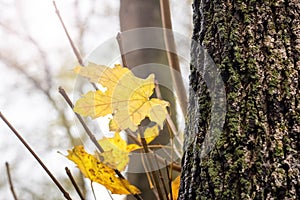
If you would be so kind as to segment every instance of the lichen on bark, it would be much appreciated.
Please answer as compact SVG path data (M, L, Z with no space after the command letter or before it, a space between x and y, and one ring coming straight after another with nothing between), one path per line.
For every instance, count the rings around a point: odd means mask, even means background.
M215 1L195 0L193 5L194 17L194 24L193 43L191 49L191 64L189 113L185 135L185 152L182 160L183 168L179 199L299 199L300 189L299 141L300 127L300 11L300 0L272 1ZM203 78L204 76L202 55L199 44L206 50L220 70L226 89L227 110L224 128L213 149L205 156L201 158L201 149L206 137L211 117L211 95Z

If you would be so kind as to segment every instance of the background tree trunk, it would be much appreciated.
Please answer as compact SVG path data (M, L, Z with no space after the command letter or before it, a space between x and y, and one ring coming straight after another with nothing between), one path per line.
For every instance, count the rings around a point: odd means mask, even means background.
M299 140L300 130L300 9L300 0L272 1L215 1L195 0L193 5L194 17L194 28L193 39L197 42L192 44L192 56L190 85L189 114L185 138L185 153L182 161L183 167L179 199L300 199L300 166L299 162L300 148ZM204 79L206 63L202 60L202 51L198 44L203 45L219 69L225 85L227 102L227 110L224 128L214 148L205 156L201 158L201 146L207 133L209 125L211 105L211 99Z
M157 27L162 28L162 24L160 6L160 0L120 0L120 22L121 32L148 27ZM172 81L171 73L156 73L160 70L151 70L154 68L144 67L141 70L135 70L136 67L149 65L157 67L168 66L168 61L166 51L158 49L141 48L130 52L125 52L124 56L126 60L127 67L133 70L133 73L142 78L147 78L149 74L154 73L156 79L160 84L164 80ZM142 192L142 198L145 200L152 200L156 198L149 184L145 173L127 173L130 183L139 187ZM175 101L172 88L160 87L162 98L168 101L173 105L175 105ZM155 139L154 143L165 144L169 143L169 135L167 127L163 127L165 129L161 132L159 137ZM145 36L141 36L135 35L134 41L137 46L145 43ZM163 37L163 32L158 32L151 38L164 44ZM141 159L140 161L135 160L135 161L129 163L129 172L131 168L137 168L137 165L140 165L139 168L143 168ZM172 105L170 113L175 123L176 121L176 107ZM129 34L123 35L122 40L127 40L126 36L132 36ZM122 43L125 49L126 43ZM162 169L163 173L166 169ZM168 180L166 176L164 180Z

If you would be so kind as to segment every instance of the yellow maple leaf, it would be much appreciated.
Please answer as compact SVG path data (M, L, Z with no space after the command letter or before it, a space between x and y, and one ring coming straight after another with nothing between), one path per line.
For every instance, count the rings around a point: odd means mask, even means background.
M85 151L83 146L77 146L70 150L68 152L67 158L75 163L85 177L90 179L91 181L99 183L104 186L114 194L137 194L141 193L139 189L132 185L125 179L120 178L116 176L115 170L102 163L94 156L90 154Z
M168 102L155 98L150 98L153 92L155 86L154 83L154 76L152 73L147 79L142 79L134 76L134 74L128 69L116 64L114 68L107 67L100 65L90 64L85 67L76 67L74 71L83 76L89 78L90 81L101 84L106 90L105 92L99 91L93 92L89 92L76 102L74 109L75 112L84 116L88 116L95 118L109 114L113 114L113 118L117 126L122 130L129 128L133 131L137 131L137 127L144 118L149 117L150 120L157 123L162 128L165 119L167 114L166 106L170 106Z
M130 152L139 148L140 148L138 145L134 144L127 145L126 141L121 138L120 134L117 131L114 136L115 137L109 138L104 138L100 140L98 140L98 142L104 150L104 152L99 154L103 163L115 169L118 169L119 171L123 171L127 165L129 161L129 152Z
M156 125L152 127L148 127L145 131L144 133L144 137L147 143L148 144L156 138L159 134L159 130L157 125ZM140 140L140 135L139 138Z
M91 91L85 94L84 97L79 99L76 103L74 109L74 111L84 116L91 116L93 119L99 116L104 116L112 113L111 102L111 97L107 96L104 92L98 90L94 92Z
M113 119L112 118L109 122L109 130L111 131L120 132L121 130L118 126L117 122Z
M104 137L103 139L97 141L104 150L104 152L102 153L97 153L97 154L103 163L115 169L118 169L119 171L123 171L129 162L129 153L137 149L141 149L141 146L134 144L130 144L128 145L125 140L122 139L119 133L120 132L116 132L114 136L115 137L109 138ZM159 134L159 130L157 125L155 125L155 126L147 128L144 133L145 139L147 143L147 144L154 140Z
M173 180L171 184L172 192L172 198L173 200L177 200L178 198L179 189L180 185L180 175L175 179ZM169 197L170 199L170 195L169 193Z

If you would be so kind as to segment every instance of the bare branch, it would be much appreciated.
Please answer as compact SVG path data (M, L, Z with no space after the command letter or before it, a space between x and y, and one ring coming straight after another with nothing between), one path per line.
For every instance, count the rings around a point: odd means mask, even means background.
M9 33L10 33L21 39L22 39L34 46L38 53L40 58L41 58L42 63L41 67L42 65L44 69L48 90L49 89L52 87L52 80L49 62L48 59L47 54L37 41L30 35L27 32L23 34L12 28L6 24L5 24L0 21L0 25L3 29ZM24 28L26 31L25 27ZM23 22L22 24L24 24Z
M166 199L169 200L168 195L168 194L165 181L164 180L161 170L161 168L159 166L157 156L156 154L152 154L154 155L154 159L157 167L158 169L159 177L163 186L164 192L166 196ZM168 167L167 165L166 168Z
M130 130L131 129L129 129L125 130L125 131L127 135L135 144L139 145L143 150L142 144ZM179 172L181 171L181 167L180 165L175 163L176 162L173 162L168 165L172 165L172 168L177 171ZM164 146L160 145L148 145L149 149L149 151L153 153L154 152L150 149L153 148L161 148ZM162 164L166 162L166 159L163 158L159 155L155 155L157 156L157 160L161 163L162 163Z
M168 184L170 192L170 196L171 200L173 200L173 195L172 192L173 194L172 187L172 171L173 170L169 171L169 166L166 167L166 168L168 180ZM165 163L167 164L166 160Z
M85 199L81 191L80 190L80 189L72 175L71 171L67 168L69 167L65 167L66 174L67 174L71 182L75 189L81 200L84 200Z
M153 180L155 185L155 190L156 188L159 198L159 199L163 200L164 198L164 197L163 193L161 189L159 175L157 171L155 170L154 169L154 165L152 161L154 160L153 158L153 154L149 149L146 141L144 135L144 133L141 127L139 126L138 128L141 140L141 143L143 147L144 151L146 155L146 159L148 164L150 168L150 172L152 175Z
M7 56L0 53L0 58L3 63L9 67L10 67L16 70L25 76L27 80L29 80L37 90L39 90L42 94L46 96L50 103L53 107L60 115L62 118L62 122L70 139L72 144L75 144L75 141L70 131L70 126L62 108L60 108L55 100L52 96L50 92L50 88L46 88L42 87L42 85L40 81L30 74L24 69L28 69L27 65L22 65L17 61L15 59L11 59Z
M74 113L82 125L86 132L89 137L94 144L100 152L104 152L104 150L98 142L95 136L94 135L88 127L81 116L78 114L74 112ZM72 110L73 110L74 106L72 102L69 97L65 91L62 87L59 87L59 92L65 100Z
M77 45L79 50L81 50L83 46L83 39L87 31L88 27L88 23L92 17L96 14L96 0L92 0L92 1L90 4L89 10L87 15L84 17L82 17L83 19L80 18L80 14L77 13L80 13L80 7L79 3L83 1L76 0L74 3L75 9L75 14L76 12L75 19L76 25L78 29L78 35L79 33L78 39L78 43Z
M76 57L78 62L81 66L84 66L83 60L81 55L79 51L75 45L71 37L70 36L68 31L65 25L58 9L55 1L53 0L53 4L55 9L55 11L60 21L67 36L69 42ZM98 90L97 86L93 83L91 83L95 90Z
M167 123L167 124L170 128L172 132L170 132L170 138L173 139L175 138L180 146L181 147L183 146L182 143L179 138L178 139L179 134L178 130L177 130L175 125L172 119L171 120L171 116L167 113L166 119ZM156 94L159 99L162 99L161 93L157 82L155 82L155 90ZM180 155L179 152L175 152L179 155L178 156ZM175 148L174 150L176 150Z
M184 117L186 116L187 112L187 97L186 92L181 74L180 66L178 57L176 53L176 46L174 37L172 29L171 14L170 9L169 0L160 0L160 7L162 19L162 25L164 29L164 41L166 46L168 61L171 68L172 68L171 73L174 85L178 98L179 104L182 110ZM177 76L179 72L180 76Z
M9 167L9 163L7 162L5 163L6 167L6 170L9 182L11 192L14 198L14 200L18 200L17 196L15 192L11 176Z
M68 200L72 200L67 191L66 193L66 191L59 182L50 171L39 157L29 145L17 131L1 112L0 113L0 117L6 124L10 129L17 137L21 142L34 157L42 167L44 170L52 180L62 193L64 197Z
M61 16L56 4L57 3L53 0L53 4L55 9L55 11L61 23L61 25L62 25L69 42L76 57L78 62L81 66L84 66L83 60L81 55L79 51L76 47L71 37L70 36L68 31Z

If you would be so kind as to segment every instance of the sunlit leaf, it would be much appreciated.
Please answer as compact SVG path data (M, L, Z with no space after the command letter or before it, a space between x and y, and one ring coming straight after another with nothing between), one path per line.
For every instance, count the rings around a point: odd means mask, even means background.
M104 116L112 113L111 102L111 98L101 91L99 90L98 90L94 92L91 91L87 93L81 98L76 102L74 109L75 112L80 114L84 116L89 116L93 118L93 119L99 116Z
M118 177L113 169L102 163L94 156L90 154L85 151L83 146L77 146L70 150L68 152L67 158L74 162L86 178L89 178L91 181L99 183L104 186L114 194L139 194L140 190L134 186L130 184L127 180Z
M113 119L112 118L109 122L109 130L111 131L120 132L121 131L120 126L119 128L117 122Z
M180 174L176 179L172 181L171 185L172 191L172 196L173 200L177 200L178 198L179 189L180 185ZM169 193L169 197L170 199L170 195Z
M141 148L137 145L133 144L127 145L126 141L121 138L120 134L117 131L114 136L115 137L109 138L104 138L98 141L101 146L104 150L104 152L99 154L101 157L102 162L111 167L120 171L123 171L127 165L129 161L129 152L130 152L136 149Z
M115 126L122 130L129 128L133 131L136 131L138 126L143 119L147 117L152 121L157 123L161 129L167 114L166 106L170 106L168 102L155 98L149 98L153 94L154 86L154 75L152 74L146 79L136 78L129 69L117 65L113 68L106 67L101 65L90 64L86 67L77 67L74 71L83 76L87 77L90 81L101 84L106 90L105 92L99 91L93 92L89 92L76 102L74 111L84 116L88 116L95 118L109 114L112 114Z
M144 134L144 137L147 143L148 144L156 138L159 134L159 130L157 125L156 125L152 127L148 127L145 131Z

